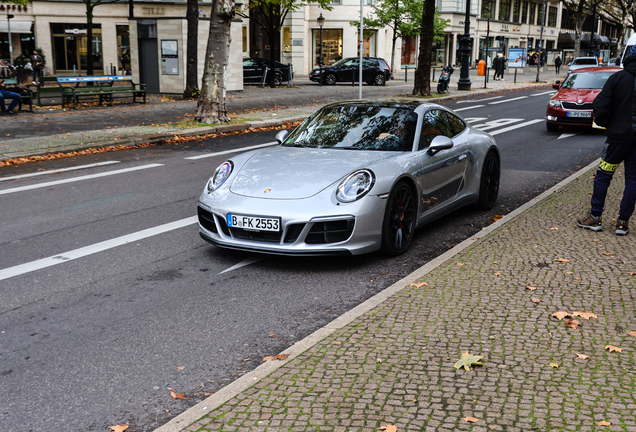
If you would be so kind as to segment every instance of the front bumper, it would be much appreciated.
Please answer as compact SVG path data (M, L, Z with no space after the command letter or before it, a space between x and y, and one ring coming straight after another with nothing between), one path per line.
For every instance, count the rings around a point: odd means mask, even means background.
M368 195L353 203L338 203L330 189L309 198L294 200L276 200L245 197L233 194L227 190L217 191L210 194L204 191L199 199L198 211L200 234L203 239L219 247L246 251L285 255L355 255L373 252L381 247L381 232L386 200L377 196ZM280 232L254 231L228 226L226 219L228 213L280 218Z
M591 110L565 110L549 106L546 113L546 122L557 125L570 126L586 126L591 127L593 122L593 115ZM581 112L587 112L591 113L590 117L576 117L567 114L574 112L578 113Z

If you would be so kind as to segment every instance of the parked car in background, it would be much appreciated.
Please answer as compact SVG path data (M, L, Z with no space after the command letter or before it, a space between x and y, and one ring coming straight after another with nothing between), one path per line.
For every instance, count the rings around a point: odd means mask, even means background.
M560 89L549 101L546 113L546 128L550 131L555 131L561 126L584 126L591 127L593 123L593 109L592 105L595 98L601 91L605 83L611 75L621 70L620 66L604 67L582 68L568 75L562 84L558 80L554 87Z
M289 134L285 129L276 135L277 145L233 156L217 167L203 189L197 205L200 234L203 239L221 248L285 255L356 255L381 250L390 257L404 252L411 242L416 228L441 217L465 205L474 204L483 211L493 208L498 196L500 177L500 157L498 148L492 136L469 125L457 114L444 106L416 101L362 101L334 103L319 109Z
M261 58L243 58L243 81L246 83L261 83L263 80L263 76L267 67L269 71L270 64L270 60ZM275 61L275 83L277 86L292 79L292 71L290 66Z
M314 69L310 74L309 79L314 82L320 82L322 73L323 84L333 85L339 82L359 82L359 57L341 59L330 66L326 66L321 69ZM381 58L367 57L363 57L363 73L362 80L370 85L384 85L387 80L391 79L392 75L390 68L385 60Z
M610 58L607 64L607 66L617 66L619 62L619 59L617 58Z
M584 68L595 67L599 67L599 59L596 57L576 57L573 61L569 66L567 72L569 74L578 69Z
M625 48L623 52L620 56L620 62L617 64L623 67L622 65L625 59L626 58L630 55L632 47L636 44L636 34L632 34L628 40L626 44Z

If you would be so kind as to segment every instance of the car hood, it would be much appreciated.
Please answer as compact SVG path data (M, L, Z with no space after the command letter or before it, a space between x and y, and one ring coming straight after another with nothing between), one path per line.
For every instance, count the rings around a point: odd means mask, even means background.
M315 195L343 177L357 169L368 167L375 162L395 154L391 152L327 149L298 148L278 146L260 151L250 158L240 169L230 187L230 191L235 194L250 197L269 199L301 199Z
M593 102L597 95L600 93L601 89L560 89L558 93L552 98L554 99L564 101L570 101L577 102L580 100L584 101L581 103Z

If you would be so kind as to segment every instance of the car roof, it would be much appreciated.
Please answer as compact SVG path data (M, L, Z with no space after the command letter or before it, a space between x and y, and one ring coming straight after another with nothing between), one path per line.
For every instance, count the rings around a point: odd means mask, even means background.
M576 71L572 72L577 74L587 72L597 73L606 72L617 72L623 70L621 67L613 66L609 67L589 67L576 69Z
M577 57L573 60L584 59L593 59L598 60L598 57L590 56L587 56L583 57Z
M425 109L433 107L447 109L447 108L433 103L416 100L384 98L386 99L372 100L365 99L359 100L353 100L337 102L324 106L327 107L348 106L352 105L375 107L382 107L403 109L410 110L414 110L421 106Z

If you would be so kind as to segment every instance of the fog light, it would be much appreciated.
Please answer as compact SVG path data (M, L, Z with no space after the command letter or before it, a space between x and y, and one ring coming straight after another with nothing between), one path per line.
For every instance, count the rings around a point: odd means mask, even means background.
M559 118L554 116L548 115L547 116L547 120L552 121L557 121L558 119Z

